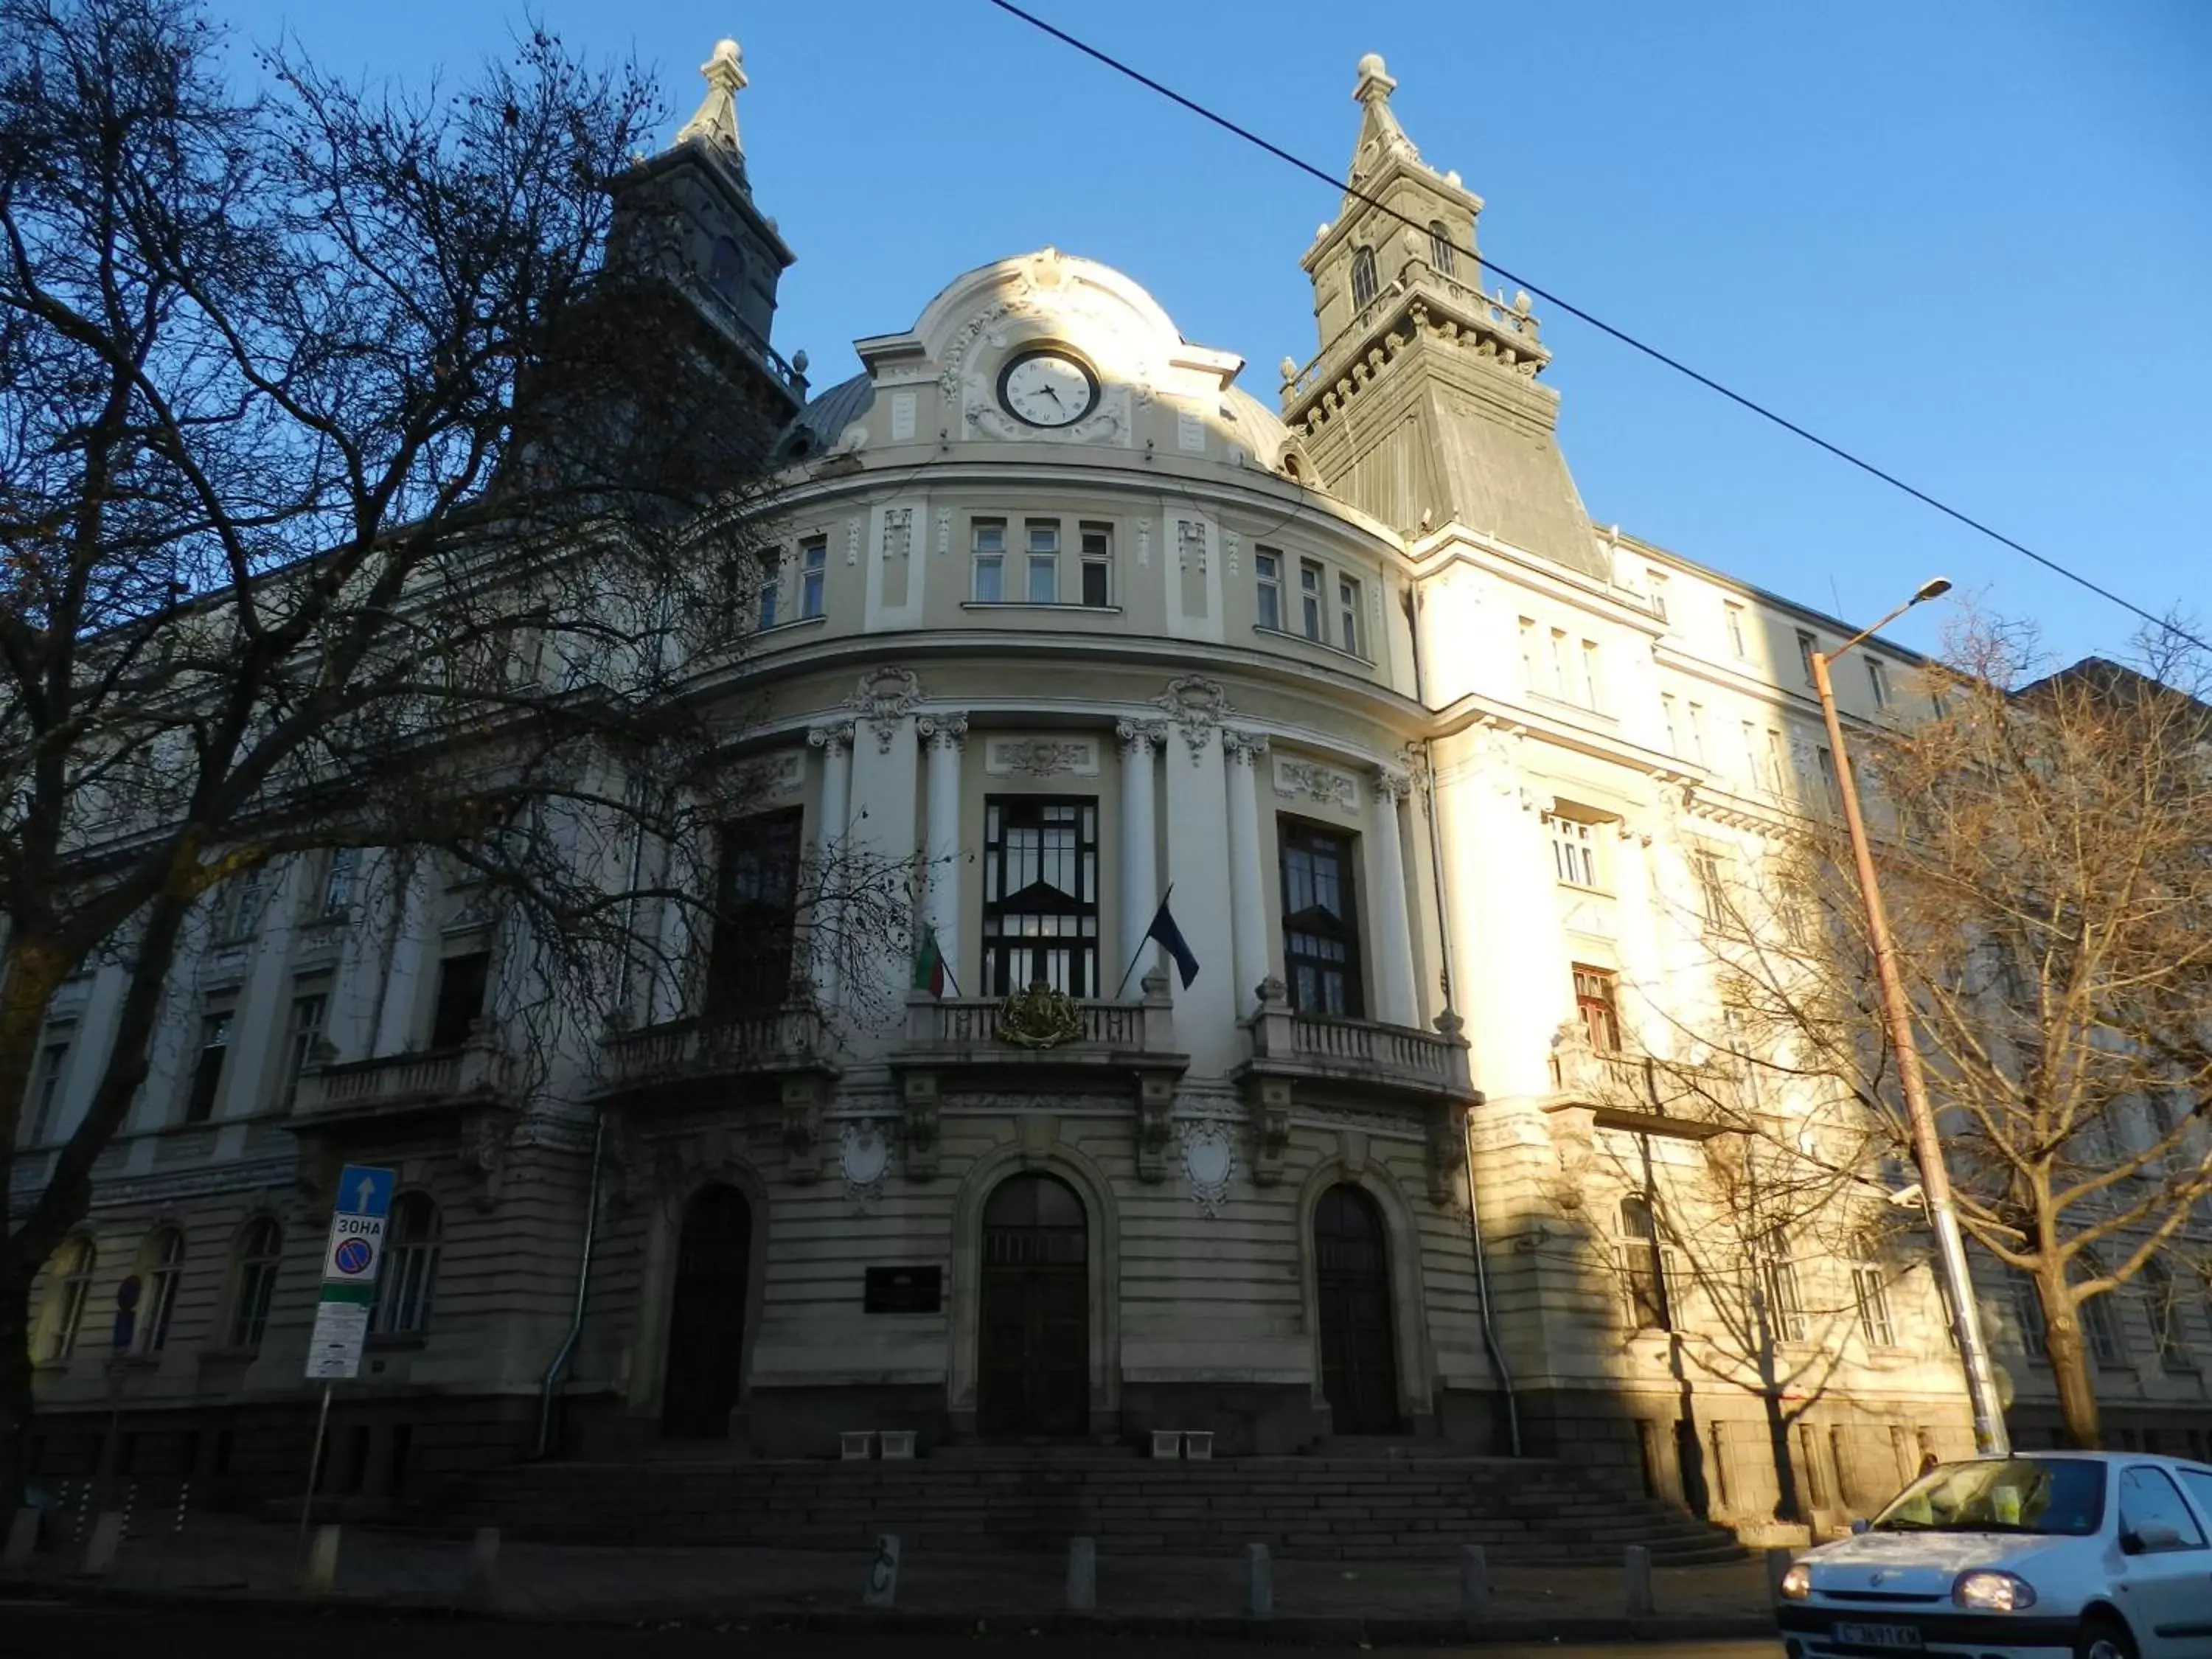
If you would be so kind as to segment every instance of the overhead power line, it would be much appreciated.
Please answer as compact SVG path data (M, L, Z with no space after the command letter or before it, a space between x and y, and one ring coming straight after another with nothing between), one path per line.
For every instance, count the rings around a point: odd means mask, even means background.
M2212 653L2212 644L1849 450L1488 258L1477 252L1471 245L1453 244L1455 251L1553 307L1906 495L2200 649ZM1330 173L1008 0L987 0L990 4L1251 145L1428 238L1434 231Z

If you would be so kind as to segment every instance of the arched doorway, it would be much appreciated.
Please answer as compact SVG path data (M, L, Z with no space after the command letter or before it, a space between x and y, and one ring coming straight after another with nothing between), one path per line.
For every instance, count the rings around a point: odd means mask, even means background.
M1048 1175L1024 1174L1010 1177L990 1194L982 1214L976 1422L981 1434L1000 1437L1064 1437L1082 1435L1089 1427L1088 1219L1084 1204L1070 1186Z
M699 1190L686 1205L680 1232L667 1343L662 1425L664 1436L681 1439L720 1439L729 1435L731 1414L739 1399L749 1275L751 1224L750 1207L740 1192L727 1185L710 1185Z
M1324 1393L1331 1408L1334 1431L1340 1434L1389 1434L1401 1429L1388 1249L1383 1219L1373 1198L1356 1186L1339 1183L1324 1192L1314 1213L1313 1233Z

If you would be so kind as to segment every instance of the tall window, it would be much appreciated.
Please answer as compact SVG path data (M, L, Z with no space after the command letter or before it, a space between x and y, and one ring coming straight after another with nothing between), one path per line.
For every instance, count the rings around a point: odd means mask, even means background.
M282 1231L276 1220L266 1216L256 1218L243 1235L238 1249L230 1332L231 1346L244 1350L258 1349L265 1332L277 1273L281 1266L283 1242Z
M2019 1329L2024 1351L2033 1362L2045 1362L2048 1332L2047 1322L2034 1279L2016 1269L2008 1269L2008 1279L2015 1322Z
M1060 521L1031 520L1025 523L1025 600L1031 604L1050 605L1059 603L1058 577L1060 547Z
M994 795L986 800L984 896L982 928L986 976L990 994L1006 995L1039 982L1074 998L1098 995L1097 814L1095 798Z
M1429 226L1431 256L1431 263L1436 270L1445 276L1453 275L1455 266L1455 250L1449 228L1441 221L1432 221Z
M1775 1340L1802 1343L1808 1334L1809 1322L1799 1273L1786 1237L1778 1231L1762 1241L1759 1263L1770 1329Z
M1352 295L1356 307L1364 307L1376 297L1378 289L1376 258L1371 247L1361 246L1354 253L1352 264Z
M1760 765L1759 743L1755 726L1751 721L1741 721L1740 732L1743 764L1742 776L1747 786L1758 782Z
M1747 660L1749 657L1744 607L1734 602L1724 602L1724 611L1729 642L1733 656L1739 660Z
M1006 598L1005 580L1006 523L1002 519L977 519L972 524L973 568L973 597L977 603L1002 603Z
M1818 646L1814 635L1808 631L1801 629L1796 631L1796 639L1800 654L1802 669L1807 685L1814 684L1813 658Z
M1702 919L1708 927L1717 928L1727 927L1732 919L1720 856L1711 849L1699 848L1692 852L1691 862L1698 884Z
M1678 727L1676 699L1672 694L1662 693L1660 699L1665 736L1669 752L1680 756L1681 750Z
M1816 750L1816 763L1826 805L1830 811L1839 811L1843 805L1838 776L1833 753L1824 744Z
M1595 641L1585 640L1581 642L1580 661L1582 700L1583 706L1594 711L1601 706L1601 679L1600 664L1600 647Z
M1113 604L1113 564L1112 526L1104 523L1085 522L1080 526L1081 603L1087 607L1103 608Z
M2171 1273L2155 1255L2146 1261L2142 1270L2143 1293L2160 1367L2170 1371L2185 1371L2195 1369L2181 1332L2181 1305Z
M156 1235L148 1253L150 1267L146 1317L142 1336L143 1352L161 1352L166 1346L173 1321L186 1252L182 1232L172 1227Z
M61 1085L75 1030L73 1024L58 1024L49 1028L36 1058L27 1092L28 1145L42 1145L58 1129L58 1116Z
M759 576L757 589L757 627L763 630L773 629L784 620L781 612L782 560L779 549L762 552L759 557Z
M1665 1331L1673 1328L1667 1258L1651 1200L1644 1194L1632 1194L1621 1200L1618 1209L1618 1231L1628 1319L1633 1329Z
M1648 588L1652 611L1656 618L1663 623L1669 621L1668 601L1668 580L1664 573L1655 569L1647 570Z
M1551 694L1561 702L1570 702L1570 686L1567 660L1567 636L1564 630L1554 629L1550 631Z
M1766 776L1765 782L1769 789L1778 793L1782 791L1788 770L1782 736L1779 731L1769 727L1765 733Z
M360 860L360 848L339 848L328 850L321 867L319 897L314 915L322 919L344 915L352 905Z
M1255 561L1257 625L1263 629L1281 632L1284 625L1284 604L1282 586L1282 555L1275 550L1262 548L1255 550Z
M288 1104L295 1096L301 1073L313 1061L313 1051L321 1040L327 1017L328 990L326 982L301 982L297 986L288 1017L284 1050L286 1068L283 1099Z
M474 1024L484 1015L489 978L490 952L480 949L447 957L441 962L429 1042L432 1050L458 1047L467 1041Z
M383 1261L380 1267L370 1329L388 1335L418 1334L427 1330L430 1320L441 1249L441 1224L438 1208L426 1194L415 1192L402 1194L393 1202Z
M1889 706L1889 696L1884 664L1879 659L1870 656L1864 659L1869 683L1869 695L1874 709L1885 712Z
M2077 1304L2077 1310L2093 1358L2100 1365L2118 1365L2125 1362L2126 1352L2112 1292L2107 1292L2087 1298ZM2081 1255L2085 1271L2092 1277L2103 1275L2102 1265L2091 1252L2084 1250Z
M1622 1046L1617 995L1617 977L1613 971L1577 963L1571 969L1577 1013L1592 1048L1600 1053L1619 1053Z
M1526 690L1534 692L1539 690L1540 683L1538 676L1535 625L1534 620L1524 617L1518 618L1518 636L1523 671L1523 684Z
M820 617L824 614L827 556L827 538L815 536L800 544L800 580L799 615L801 618Z
M1357 1018L1364 1013L1353 867L1356 841L1301 820L1283 817L1279 823L1285 973L1293 1007L1300 1012Z
M1863 1237L1854 1242L1852 1281L1861 1332L1868 1347L1880 1349L1895 1346L1896 1333L1887 1277L1873 1240Z
M203 1017L199 1046L191 1080L185 1119L187 1123L206 1122L212 1117L217 1102L234 1019L230 1009L210 1012Z
M1340 575L1338 580L1339 646L1346 652L1355 655L1359 654L1360 585L1355 579Z
M265 866L256 866L232 878L225 890L221 939L225 942L239 942L251 939L258 929L264 898Z
M1543 820L1553 849L1557 879L1562 883L1584 888L1599 887L1596 830L1589 823L1546 813Z
M739 820L722 829L718 872L715 915L711 932L703 1009L710 1020L763 1014L778 1008L791 993L802 813L793 809Z
M1700 765L1705 764L1707 760L1705 737L1705 711L1702 705L1692 701L1687 706L1688 723L1691 747L1690 757Z
M1307 640L1319 641L1326 638L1322 623L1322 593L1323 571L1322 566L1311 561L1304 561L1300 568L1301 630Z
M81 1331L96 1262L96 1251L91 1240L79 1238L65 1248L58 1261L55 1271L55 1304L48 1322L43 1359L52 1362L66 1361L73 1356Z

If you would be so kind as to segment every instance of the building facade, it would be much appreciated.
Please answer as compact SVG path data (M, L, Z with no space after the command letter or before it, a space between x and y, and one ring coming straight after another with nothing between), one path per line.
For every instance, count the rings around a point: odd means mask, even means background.
M220 899L177 970L149 1083L103 1165L92 1215L46 1271L33 1313L44 1470L87 1474L118 1402L131 1467L264 1493L297 1480L315 1397L302 1376L332 1169L343 1160L393 1167L400 1189L368 1364L339 1393L332 1484L371 1498L540 1449L605 1455L674 1440L732 1441L764 1457L834 1455L841 1431L1077 1442L1204 1428L1222 1454L1295 1452L1335 1437L1401 1437L1613 1463L1728 1522L1867 1509L1934 1450L1971 1447L1959 1369L1926 1267L1829 1216L1746 1239L1719 1222L1732 1143L1668 1081L1710 1066L1696 1035L1721 1021L1716 890L1833 787L1808 657L1849 627L1589 520L1556 440L1549 349L1526 298L1486 293L1472 255L1482 202L1407 139L1380 59L1360 63L1352 194L1306 252L1320 349L1262 401L1234 353L1193 344L1128 276L1047 248L957 276L905 331L858 339L860 374L810 398L767 337L786 250L744 183L732 50L678 145L656 159L787 423L777 535L731 696L747 699L744 764L775 825L725 881L760 921L689 950L696 972L640 988L580 1060L520 1085L495 935L465 886L392 856L303 860ZM781 927L805 860L859 848L919 861L915 938L859 966L793 959ZM16 1170L31 1184L88 1098L120 997L120 969L99 969L58 1005ZM2195 1371L2128 1371L2119 1333L2106 1371L2112 1420L2185 1437L2205 1411ZM1876 641L1838 688L1850 720L1880 722L1905 694L1912 659ZM2012 1301L1994 1286L1987 1316L2032 1428L2038 1392ZM133 1349L110 1355L106 1317L126 1275L144 1287ZM1814 1134L1817 1105L1779 1092L1752 1108ZM1164 900L1189 961L1152 938Z

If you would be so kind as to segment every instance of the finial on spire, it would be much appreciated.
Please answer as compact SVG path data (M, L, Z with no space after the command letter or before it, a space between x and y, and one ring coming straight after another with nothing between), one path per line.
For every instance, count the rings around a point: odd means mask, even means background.
M742 64L742 52L736 40L726 38L718 42L708 61L700 68L709 88L701 105L676 137L678 144L697 137L724 149L741 154L736 106L736 93L749 83Z
M1359 80L1354 94L1355 100L1364 103L1376 97L1386 101L1398 82L1387 73L1384 60L1381 55L1370 52L1359 58L1357 67Z

